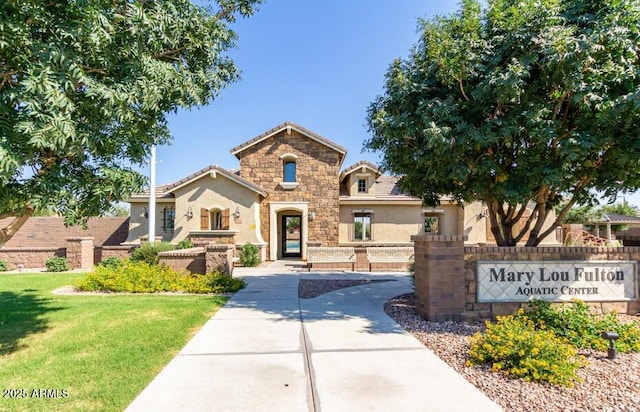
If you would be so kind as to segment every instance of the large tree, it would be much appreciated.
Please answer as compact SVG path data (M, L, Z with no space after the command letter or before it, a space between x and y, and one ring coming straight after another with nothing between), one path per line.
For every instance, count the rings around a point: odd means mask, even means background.
M383 152L383 167L400 176L402 187L429 205L437 204L440 195L449 194L462 203L480 200L486 204L494 236L499 245L515 245L529 231L528 245L536 245L551 232L575 203L589 203L595 190L613 200L619 191L636 190L640 185L640 4L637 0L487 0L483 9L478 1L464 0L459 12L451 16L419 21L420 39L406 60L396 59L387 72L384 93L370 105L367 122L372 135L364 147ZM561 200L567 201L554 222L544 222ZM533 207L533 212L525 219L526 206Z
M153 144L164 144L170 140L165 115L178 109L207 104L226 86L238 78L238 69L224 53L234 46L236 36L229 26L238 16L251 16L259 0L213 0L196 5L188 0L3 0L0 4L0 218L14 217L0 232L0 247L12 236L36 210L55 210L64 216L67 224L83 223L87 217L99 215L109 210L112 204L141 189L146 179L131 167L144 163Z

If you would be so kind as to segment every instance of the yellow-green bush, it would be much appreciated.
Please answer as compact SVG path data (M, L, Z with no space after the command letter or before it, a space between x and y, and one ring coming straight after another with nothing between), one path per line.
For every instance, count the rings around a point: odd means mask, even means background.
M618 333L619 338L616 342L616 346L619 352L635 352L640 351L640 328L638 322L630 323L623 323L619 321L616 313L611 313L598 318L591 313L587 304L579 300L574 300L569 304L562 306L552 306L549 302L537 300L530 303L530 309L525 316L533 321L537 329L551 329L558 337L563 338L573 345L579 348L588 348L605 351L608 345L607 341L600 336L603 331L610 331Z
M220 272L216 272L203 275L194 275L187 272L177 272L165 265L150 265L144 262L135 262L126 260L117 266L97 266L94 271L77 280L74 285L76 289L84 291L98 291L144 293L168 292L203 293L217 293L234 292L244 287L244 281L229 277Z
M517 317L512 316L498 317L496 323L486 322L486 333L478 333L472 337L468 365L490 364L493 371L529 381L545 381L553 384L571 387L578 379L577 370L586 364L584 358L577 355L576 348L557 337L552 330L537 330L533 322L521 312Z

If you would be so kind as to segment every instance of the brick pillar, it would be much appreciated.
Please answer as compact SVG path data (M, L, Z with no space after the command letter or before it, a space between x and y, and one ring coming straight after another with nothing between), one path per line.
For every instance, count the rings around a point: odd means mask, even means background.
M465 278L464 255L464 242L467 236L447 235L422 235L412 237L414 243L415 277L416 310L419 315L430 321L460 321L465 320Z
M217 270L221 270L231 277L234 266L233 258L235 245L219 244L211 244L205 246L205 266L206 274Z
M93 237L71 237L66 239L66 257L69 264L73 269L92 269L94 262Z
M355 246L354 249L356 259L355 266L355 271L369 271L369 263L368 261L366 247L362 246Z

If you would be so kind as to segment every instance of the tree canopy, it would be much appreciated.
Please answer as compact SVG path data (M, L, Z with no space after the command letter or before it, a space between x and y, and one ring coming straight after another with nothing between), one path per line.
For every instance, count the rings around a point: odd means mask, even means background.
M46 2L38 0L3 0L0 5L0 218L15 217L0 233L0 245L6 242L36 210L55 210L64 216L67 224L83 223L88 216L97 216L109 210L112 204L141 189L146 180L131 166L144 164L152 144L164 144L171 141L165 115L176 110L207 104L225 87L239 78L238 69L224 53L235 46L236 35L228 26L239 16L251 16L260 0L213 0L198 7L189 0L73 0Z
M528 245L536 245L554 229L572 205L592 202L595 190L603 193L605 198L615 199L617 192L640 188L640 3L636 0L488 0L484 9L476 0L464 0L457 14L419 21L420 38L408 58L394 60L386 74L384 91L369 107L367 119L372 137L364 143L367 149L383 151L382 167L402 177L399 184L412 195L422 198L426 205L438 204L440 196L448 194L461 203L479 201L486 203L494 237L499 245L515 245L529 231ZM545 222L553 207L566 201L555 222ZM533 211L517 231L516 224L524 215L528 205Z

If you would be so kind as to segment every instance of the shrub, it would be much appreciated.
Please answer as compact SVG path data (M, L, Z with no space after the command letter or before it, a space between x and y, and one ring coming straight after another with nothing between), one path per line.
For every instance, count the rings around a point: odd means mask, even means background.
M122 266L123 264L123 260L117 257L113 256L105 259L98 263L98 267L99 266L114 268L118 268Z
M555 307L548 302L542 301L534 301L530 303L531 310L525 315L532 320L538 329L551 329L559 337L564 339L571 344L579 348L588 348L605 351L609 343L600 337L602 331L612 331L618 333L619 338L616 342L616 346L619 352L640 351L640 328L638 323L621 323L615 313L611 313L598 318L591 313L587 304L578 300L573 300L570 305Z
M48 272L61 272L70 270L67 259L64 257L53 257L47 259L45 263Z
M242 265L246 267L255 267L260 263L260 259L258 255L259 250L257 246L249 243L246 243L243 247L239 257Z
M512 316L498 317L496 323L487 322L485 334L478 333L472 337L468 365L476 365L486 363L490 364L493 371L530 381L545 381L553 384L571 387L579 378L576 371L587 363L584 358L577 355L576 348L569 344L564 340L555 336L553 330L537 330L533 321L521 313L516 317Z
M155 242L152 244L147 242L142 245L138 248L134 250L130 259L131 261L136 262L145 262L151 266L156 265L159 263L158 252L173 250L175 249L174 245L167 242Z
M9 266L8 261L4 259L0 259L0 271L7 271L9 270Z
M177 249L187 249L195 247L191 239L185 239L181 241L180 241L177 246Z
M119 267L97 266L94 271L77 280L74 285L76 289L84 291L101 291L143 293L166 292L206 293L217 293L234 292L244 287L244 281L226 276L220 272L216 272L205 275L195 275L185 272L177 272L165 265L150 265L145 262L137 262L125 259Z

